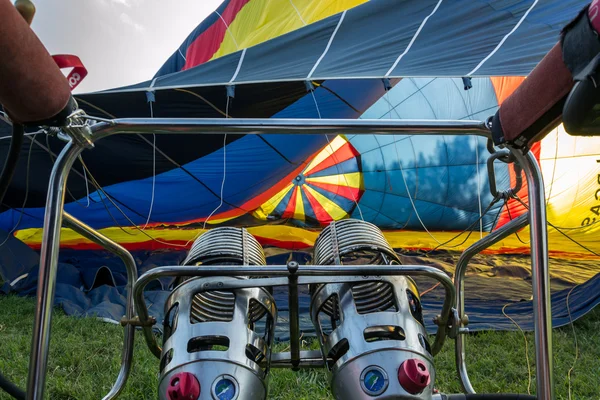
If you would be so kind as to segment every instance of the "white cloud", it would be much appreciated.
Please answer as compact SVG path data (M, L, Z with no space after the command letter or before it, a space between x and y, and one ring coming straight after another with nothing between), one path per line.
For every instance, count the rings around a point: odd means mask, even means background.
M145 0L110 0L113 4L120 5L130 8L133 6L138 7L142 5ZM102 1L108 1L106 0L99 0Z
M141 32L145 30L144 26L134 21L129 15L125 13L121 13L120 15L120 19L124 24L132 26L136 31Z
M131 6L131 2L130 4L129 0L110 0L114 3L122 5L130 8Z
M79 56L90 73L77 88L75 92L82 93L128 85L151 79L155 73L180 45L194 28L208 15L210 15L223 0L127 0L131 9L112 0L63 0L59 1L36 1L37 12L32 27L52 54L74 54ZM87 15L95 18L81 18ZM121 17L123 11L127 16Z

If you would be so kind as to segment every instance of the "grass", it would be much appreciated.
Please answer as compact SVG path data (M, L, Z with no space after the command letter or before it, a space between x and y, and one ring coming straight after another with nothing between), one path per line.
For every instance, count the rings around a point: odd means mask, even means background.
M108 392L118 372L122 339L122 328L92 319L72 318L57 310L53 319L47 399L98 399ZM523 337L519 332L482 332L468 337L467 359L472 383L477 391L493 393L502 392L527 393L528 379ZM0 298L0 370L23 388L26 380L34 306L34 300L9 296ZM574 323L579 343L579 358L571 375L572 399L597 399L600 385L600 308ZM305 370L298 372L287 370L274 370L269 385L270 399L331 399L327 374L321 370ZM145 399L156 398L158 362L145 346L142 336L138 334L136 341L134 368L121 399ZM554 373L557 398L567 400L567 373L573 364L575 350L571 326L554 330ZM460 387L455 375L453 341L448 339L442 352L436 357L437 387L445 393L460 392ZM533 336L527 333L532 371L534 375ZM532 376L531 393L535 393L535 376ZM0 399L8 399L8 395L0 394ZM316 348L315 343L306 343L310 347Z

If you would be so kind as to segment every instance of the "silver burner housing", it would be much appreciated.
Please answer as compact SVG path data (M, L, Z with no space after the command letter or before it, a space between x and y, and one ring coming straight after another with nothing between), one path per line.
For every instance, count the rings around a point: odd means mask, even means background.
M200 384L201 392L199 399L215 399L219 380L225 377L235 382L235 400L265 399L267 395L267 384L277 311L274 299L267 289L261 288L250 288L227 290L213 290L224 283L234 280L243 279L243 269L245 265L266 265L264 253L259 243L245 229L233 228L216 228L206 233L195 241L184 265L240 265L240 278L196 278L186 280L175 288L165 303L164 339L160 365L159 394L160 399L167 399L167 389L172 377L179 373L186 372L193 374Z
M323 356L331 373L331 388L336 399L352 400L365 399L431 399L435 376L432 355L422 317L421 303L417 286L411 278L402 276L394 277L364 276L364 282L319 285L311 288L311 318L317 332ZM400 264L400 260L378 228L367 222L349 219L331 223L319 236L315 244L314 255L314 265L342 265L346 264L381 265ZM431 375L431 382L421 393L413 394L406 391L399 382L398 375L400 365L410 359L415 359L426 365ZM372 370L377 370L380 375L385 377L385 384L380 391L369 390L365 385L365 375Z

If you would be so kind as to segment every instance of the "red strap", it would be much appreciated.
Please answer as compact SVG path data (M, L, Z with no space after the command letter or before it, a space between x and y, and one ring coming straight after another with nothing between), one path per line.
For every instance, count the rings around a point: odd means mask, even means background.
M86 69L81 61L78 56L65 54L61 54L59 55L53 55L52 57L60 69L69 68L73 68L67 77L68 82L71 90L74 90L85 77L88 73L87 69Z
M588 9L588 16L593 29L598 33L600 33L600 18L599 13L600 3L598 0L594 0L590 5Z

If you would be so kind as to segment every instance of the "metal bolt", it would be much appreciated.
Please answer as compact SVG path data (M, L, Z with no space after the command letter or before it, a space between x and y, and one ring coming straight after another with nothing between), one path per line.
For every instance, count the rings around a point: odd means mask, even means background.
M297 271L299 267L299 264L295 261L289 261L287 265L288 270L291 274L295 274Z
M469 323L469 319L468 315L465 314L461 319L461 323L463 326L467 326Z

